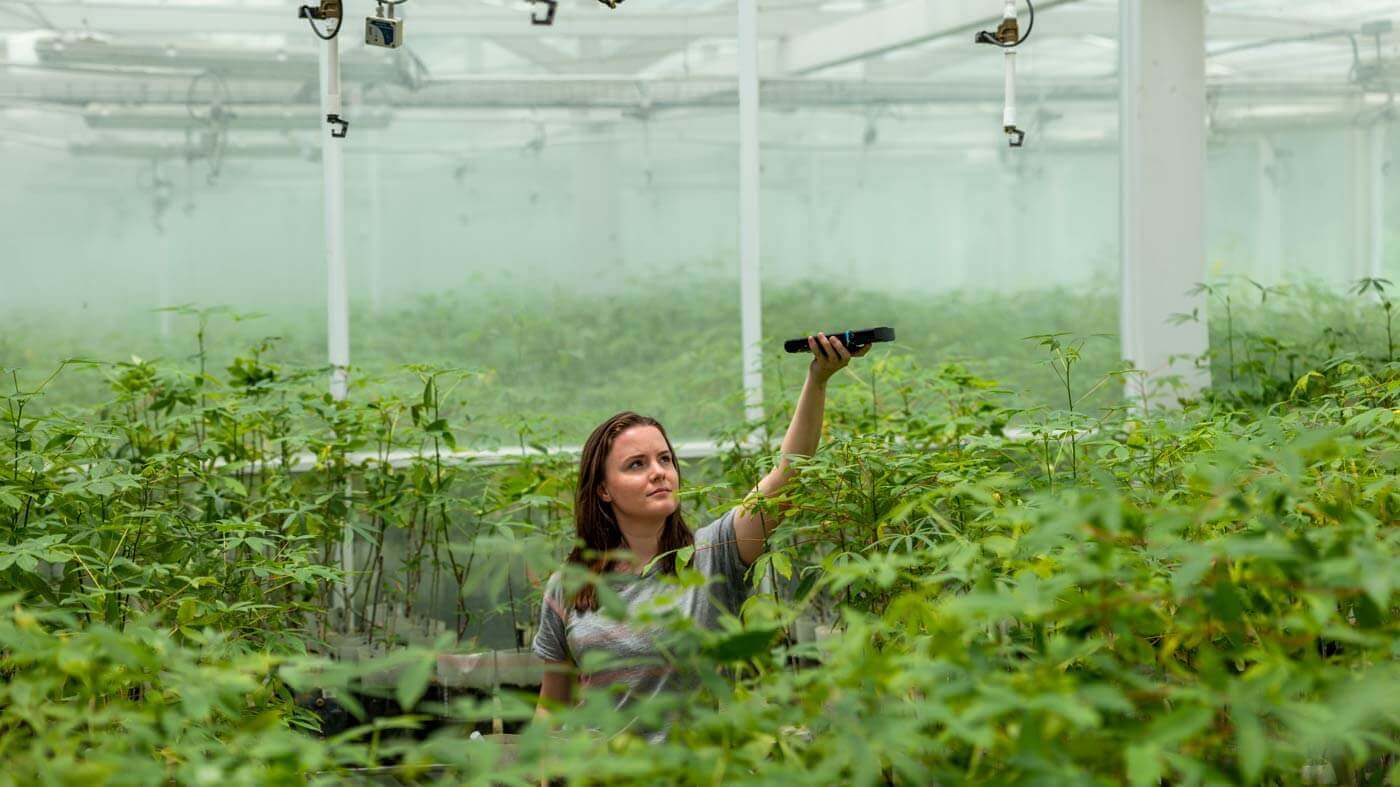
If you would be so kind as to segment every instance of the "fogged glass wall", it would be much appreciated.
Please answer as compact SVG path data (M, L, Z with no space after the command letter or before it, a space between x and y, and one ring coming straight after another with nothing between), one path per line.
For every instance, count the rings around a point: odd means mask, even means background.
M890 325L896 329L902 351L927 369L954 361L1013 390L1012 402L1041 404L1052 400L1054 379L1031 335L1066 332L1082 337L1117 333L1117 177L1116 116L1101 102L1034 102L1027 114L1049 113L1051 107L1070 116L1060 124L1036 122L1024 148L1010 150L1000 129L998 95L989 89L985 100L850 108L815 108L765 113L763 232L765 332L781 339L811 331ZM1112 368L1118 353L1116 341L1106 336L1091 339L1085 353L1099 372ZM802 368L789 362L768 375L773 396L792 396ZM868 384L871 369L853 366L852 373ZM877 393L851 407L874 407Z
M208 163L154 155L148 158L73 152L68 141L84 137L81 121L70 111L12 110L3 113L9 127L25 127L32 133L5 143L5 177L0 179L1 229L8 239L3 262L10 285L0 291L6 321L0 365L20 367L32 381L44 377L64 358L121 361L131 356L185 358L195 354L197 317L158 311L161 307L226 305L241 313L265 312L279 316L260 321L266 328L234 322L230 316L214 318L207 337L219 363L231 358L233 333L247 339L258 330L282 335L289 354L304 363L324 363L324 333L316 333L314 317L305 320L311 335L291 334L303 315L324 316L325 282L318 161L292 155L271 160L229 158L213 180ZM106 395L101 369L69 369L52 385L50 400L92 402Z
M1362 114L1341 116L1325 127L1291 129L1283 125L1249 131L1214 134L1209 147L1207 197L1208 242L1207 275L1214 277L1248 277L1269 285L1291 282L1343 288L1373 273L1393 279L1400 273L1400 215L1394 208L1400 187L1400 174L1392 163L1400 156L1400 141L1387 118Z
M736 117L731 110L645 121L620 117L618 112L546 113L548 120L511 123L491 120L464 128L452 120L406 119L349 161L379 175L352 187L351 225L353 273L352 353L364 363L424 363L483 371L461 389L482 430L514 443L523 429L539 440L581 444L595 424L624 408L652 414L666 422L677 439L699 439L740 416ZM455 153L396 153L398 140L417 135ZM458 133L470 137L475 128L492 143L462 146Z
M375 106L372 93L347 105L359 117L384 109L385 122L354 125L346 149L346 238L351 287L351 349L359 395L414 392L420 377L406 363L470 371L453 405L473 422L461 437L482 443L581 442L593 424L622 408L662 417L678 439L706 438L741 418L737 112L723 102L655 110ZM993 84L974 100L830 105L774 100L762 111L762 260L766 394L770 404L793 398L806 361L778 352L781 340L817 330L892 324L909 354L927 366L956 360L1016 391L1024 403L1053 402L1054 381L1031 335L1058 332L1087 336L1099 372L1116 364L1118 260L1116 106L1111 98L1026 100L1031 135L1024 149L1010 151L998 129L998 92ZM271 335L273 356L285 363L324 365L326 307L320 161L314 121L283 131L231 131L225 156L186 158L178 154L185 131L127 131L127 142L171 145L138 153L118 145L79 145L95 135L74 108L15 102L3 107L0 231L7 237L0 362L37 381L63 359L192 358L200 317L159 308L229 306L231 313L208 315L205 338L215 370ZM1264 128L1221 123L1211 131L1207 168L1208 277L1247 276L1266 283L1307 276L1339 288L1372 271L1378 241L1381 275L1400 279L1398 136L1372 111L1301 129L1280 118ZM53 401L96 401L106 395L101 369L69 371L53 385ZM1027 57L1030 84L1046 73Z

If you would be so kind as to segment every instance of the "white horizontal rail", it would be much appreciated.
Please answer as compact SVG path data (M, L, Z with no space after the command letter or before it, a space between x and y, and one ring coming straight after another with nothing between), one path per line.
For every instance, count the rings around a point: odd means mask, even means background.
M544 453L531 448L510 447L494 450L472 450L444 451L435 455L444 463L463 464L467 463L491 466L516 464L531 456L540 457L560 454L579 455L583 446L568 445L564 446L549 446ZM347 464L357 467L369 463L385 463L392 467L404 467L435 456L433 452L420 450L396 450L386 453L366 451L349 453L346 458ZM687 460L713 457L737 447L734 442L691 441L673 443L678 458ZM295 455L285 468L291 473L306 473L321 469L314 454L307 453ZM1036 439L1040 436L1028 428L1009 428L1004 431L1004 436L1011 441L1019 442ZM1072 432L1079 437L1094 433L1093 429L1055 429L1048 432L1053 439L1064 439ZM764 446L761 441L750 439L737 444L738 449L755 450ZM897 445L907 442L902 435L893 440ZM264 466L272 463L257 463Z
M447 463L468 463L484 465L506 465L519 463L529 456L539 457L560 454L580 454L582 445L549 446L546 453L530 448L509 447L495 450L464 450L439 452L436 457ZM404 467L418 461L435 457L434 452L421 450L397 450L386 453L369 451L349 453L345 459L349 465L358 466L368 463L385 463L393 467ZM719 443L711 441L673 443L678 458L684 459L700 459L714 456L734 447L735 443ZM295 455L286 467L290 473L305 473L320 469L315 454L306 453ZM737 444L740 449L752 450L761 447L762 443L757 441L748 441Z

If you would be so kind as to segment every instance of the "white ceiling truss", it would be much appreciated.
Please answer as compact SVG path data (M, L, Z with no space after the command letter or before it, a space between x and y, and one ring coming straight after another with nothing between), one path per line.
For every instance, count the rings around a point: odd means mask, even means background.
M346 0L346 32L342 44L347 106L377 113L371 122L389 126L399 112L572 111L605 123L682 111L735 106L735 0L635 0L611 10L594 0L561 0L554 26L532 26L526 0L414 0L401 7L407 43L401 51L366 48L358 39L358 17L371 11L371 0ZM14 108L80 111L90 129L133 134L210 125L208 106L231 133L315 133L317 42L291 6L279 0L0 0L0 120ZM885 107L981 106L999 101L1001 70L997 55L971 43L975 31L996 26L1001 0L760 0L759 9L761 104L769 110L830 109L869 112ZM1248 128L1257 116L1275 125L1373 117L1389 112L1400 77L1400 3L1375 0L1209 0L1207 70L1218 127ZM1035 30L1022 51L1023 100L1035 104L1111 105L1117 102L1118 17L1116 0L1038 0Z

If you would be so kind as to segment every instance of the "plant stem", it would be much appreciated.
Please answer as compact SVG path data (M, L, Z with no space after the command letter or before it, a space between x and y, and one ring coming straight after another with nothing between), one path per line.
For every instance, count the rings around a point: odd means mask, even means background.
M1225 301L1227 320L1227 345L1229 368L1229 375L1232 386L1236 381L1235 372L1235 360L1233 346L1233 328L1232 305L1231 297L1227 294Z

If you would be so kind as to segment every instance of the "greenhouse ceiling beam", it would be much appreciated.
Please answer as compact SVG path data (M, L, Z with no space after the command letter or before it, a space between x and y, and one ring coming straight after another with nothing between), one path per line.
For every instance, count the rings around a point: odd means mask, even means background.
M321 55L312 48L301 48L291 51L190 42L159 44L93 39L63 40L54 38L36 42L34 49L38 67L49 69L132 79L174 77L187 80L196 75L218 75L218 82L232 79L304 82L316 81ZM411 86L421 77L421 68L400 51L362 48L342 62L343 79L353 82L389 82ZM199 87L212 92L216 85L206 84Z
M239 105L236 110L226 109L216 122L207 114L192 113L190 109L172 104L143 105L101 104L94 103L83 107L82 116L85 124L91 128L141 130L167 130L208 129L285 131L318 129L323 121L319 117L305 111L305 106L296 104L255 104ZM381 107L363 107L356 111L355 123L358 129L382 129L389 125L394 115L392 109Z
M265 159L297 159L314 163L321 159L320 149L300 147L289 142L245 144L230 142L217 152L206 145L171 142L162 143L137 140L98 139L93 141L68 143L67 150L73 155L82 157L123 158L149 161L156 160L200 160Z
M1166 384L1175 377L1188 395L1210 384L1209 372L1193 363L1209 349L1204 297L1192 287L1205 278L1205 175L1206 141L1205 7L1201 0L1123 0L1120 6L1122 28L1120 54L1120 334L1123 359L1146 374L1128 379L1127 401L1155 407L1175 401ZM1178 320L1175 315L1199 315L1199 319Z
M780 43L779 72L788 75L801 75L861 60L947 37L966 34L972 57L971 36L978 29L995 28L1001 18L1000 4L984 0L902 0L785 39ZM1041 0L1036 5L1038 14L1078 0Z
M616 113L691 108L733 108L738 101L733 78L679 79L570 75L535 75L514 77L466 76L426 80L417 91L387 83L371 105L350 102L351 106L380 108L511 112L589 110ZM845 106L916 105L975 105L1000 103L1000 84L938 83L925 80L832 80L801 78L760 80L761 103L766 109L837 108ZM187 106L191 75L182 73L122 77L90 72L0 68L0 102L61 105L122 104L141 106ZM1347 107L1359 101L1373 111L1384 106L1387 95L1374 92L1363 95L1353 85L1316 81L1234 82L1215 80L1206 88L1212 103L1247 101L1273 106ZM240 80L228 82L223 105L229 108L251 105L311 106L315 99L302 93L300 82ZM1112 79L1028 80L1028 89L1040 100L1060 102L1118 102L1118 88Z
M1334 30L1334 26L1314 20L1267 17L1237 13L1207 13L1207 39L1266 39L1305 35ZM1038 21L1035 36L1058 37L1079 37L1093 35L1116 40L1121 32L1117 14L1086 5L1061 7L1049 18ZM1037 2L1037 10L1043 6Z
M43 28L35 14L41 13L50 30L149 36L176 34L246 34L263 36L281 34L299 39L306 31L306 21L296 18L294 6L247 7L146 2L87 3L76 0L0 0L7 12L0 15L0 31L26 31ZM652 38L664 36L734 38L735 32L733 15L723 12L661 12L629 7L616 13L601 6L560 12L546 34L553 38ZM450 4L417 7L409 4L399 11L405 19L406 37L411 47L414 36L465 36L542 38L542 28L529 24L529 10L523 7L499 10ZM824 17L844 18L850 14L817 14L805 6L763 12L763 37L774 38L821 23ZM26 9L30 16L13 15L12 9Z
M780 44L779 73L800 75L872 58L952 36L967 34L962 59L971 59L980 53L971 44L971 32L985 28L994 28L1000 17L988 14L989 5L995 11L995 4L982 0L905 0L786 38ZM1038 13L1056 9L1055 13L1037 23L1035 37L1073 37L1096 36L1117 40L1119 33L1118 16L1098 8L1072 5L1076 0L1043 0L1035 5ZM1332 25L1306 20L1270 18L1241 14L1212 14L1208 17L1209 35L1212 39L1257 40L1315 34L1336 29Z
M550 72L562 71L562 64L576 60L573 55L539 38L501 37L490 42L509 53L525 60L531 64Z
M605 51L599 50L590 55L578 54L542 40L510 37L489 40L493 44L550 73L582 75L631 75L646 69L660 61L680 55L693 40L683 37L639 38L606 43L612 45ZM589 44L599 45L604 42L584 40L579 42L581 49L593 48Z
M624 74L639 74L666 60L679 57L683 59L688 47L698 39L678 36L653 39L636 39L625 43L610 53L592 62L577 61L569 65L565 70L571 73L584 73L595 72L599 69L594 63L601 63L603 70Z

